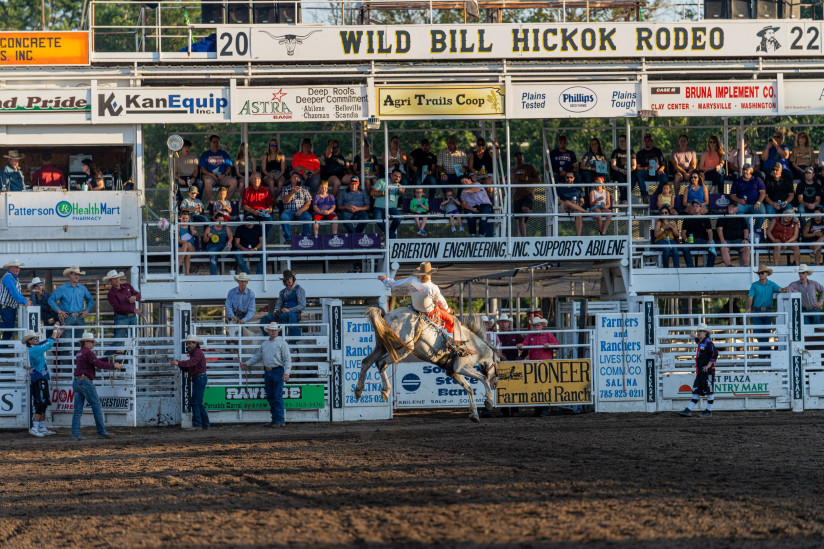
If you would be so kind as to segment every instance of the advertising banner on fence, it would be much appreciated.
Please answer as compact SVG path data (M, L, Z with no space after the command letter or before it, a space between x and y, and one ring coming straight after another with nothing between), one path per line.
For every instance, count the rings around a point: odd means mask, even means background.
M229 122L231 113L228 88L212 87L214 88L151 88L139 89L123 88L101 89L92 95L92 122L96 124L149 123L196 123Z
M100 226L119 226L122 222L122 208L123 196L121 192L103 191L91 191L87 192L23 192L6 194L6 222L8 227Z
M466 391L439 367L429 363L413 362L402 362L397 367L394 386L395 392L395 407L400 408L438 408L469 407L469 399ZM479 407L484 405L485 395L483 384L477 380L466 377L474 390L476 403Z
M722 82L656 82L648 84L648 93L649 109L657 112L659 116L722 116L735 115L766 116L778 114L777 81L771 80L742 80Z
M0 124L53 124L57 123L74 124L88 122L90 111L90 99L91 93L89 89L66 88L58 90L0 90ZM59 119L53 116L59 114Z
M783 103L783 110L782 114L791 115L798 115L802 114L817 115L824 114L824 80L790 80L784 79L782 83Z
M0 387L0 416L16 416L22 413L23 399L25 394L23 389L18 387Z
M641 85L637 83L615 82L617 83L584 83L580 85L516 84L511 85L511 110L508 114L512 119L546 118L615 118L637 116L641 97Z
M235 410L270 410L263 386L254 385L249 387L241 386L228 386L206 387L204 395L204 405L208 411ZM325 407L324 386L303 384L297 385L288 384L283 386L283 393L284 405L286 409L321 409Z
M782 386L782 372L724 373L720 372L716 374L714 389L716 398L748 398L788 396L788 389ZM671 373L663 375L663 399L691 399L694 372L689 374Z
M420 60L450 61L455 60L516 59L522 60L551 59L556 60L622 58L626 59L667 58L817 57L821 55L822 22L813 22L747 20L649 23L629 22L601 23L527 23L455 25L441 24L424 25L320 27L250 26L217 26L217 56L222 61L251 60L273 62L323 62L327 63L376 61L405 62Z
M107 379L106 384L96 386L96 390L100 401L101 407L104 412L127 412L131 409L132 393L132 388L128 386L110 386ZM74 391L71 386L64 387L51 387L51 395L50 399L52 403L51 410L59 412L74 412ZM86 405L83 412L91 414L91 407ZM105 375L109 375L108 371Z
M592 402L591 363L588 359L570 359L533 362L501 362L497 368L499 381L496 391L496 405L504 407L509 406L527 406L587 404Z
M599 402L618 402L647 400L647 382L644 339L644 313L611 313L596 315L596 351L597 393Z
M511 249L506 239L502 238L463 239L430 241L409 239L391 240L390 253L392 261L412 262L429 261L528 260L552 260L575 259L600 260L624 258L627 254L626 238L608 236L590 237L570 237L511 238Z
M256 122L291 121L296 122L320 120L336 121L341 120L364 120L368 118L366 86L331 86L329 87L283 87L261 88L235 88L232 94L231 122Z
M0 66L63 65L89 65L89 33L81 31L69 32L0 32Z
M371 407L384 403L381 393L382 383L380 375L377 368L373 366L367 371L362 398L358 401L355 397L355 387L360 373L362 360L374 350L374 331L369 322L363 319L345 319L343 329L343 343L344 347L342 375L343 393L343 403L345 407ZM386 373L391 378L391 365Z
M504 86L479 86L467 85L462 86L380 87L376 87L377 116L381 118L399 118L432 117L441 118L504 117Z

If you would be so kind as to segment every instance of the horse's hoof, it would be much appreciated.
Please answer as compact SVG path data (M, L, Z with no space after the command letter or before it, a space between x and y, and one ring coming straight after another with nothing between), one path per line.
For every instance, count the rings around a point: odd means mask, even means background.
M486 410L491 412L494 408L494 405L492 401L490 400L486 400L485 403L485 408Z
M356 388L355 392L355 396L357 401L358 401L361 399L362 395L362 390L357 390Z
M472 422L479 423L480 421L478 414L470 414L469 418Z
M381 395L382 395L382 399L384 402L388 400L389 399L389 395L388 392L382 392Z

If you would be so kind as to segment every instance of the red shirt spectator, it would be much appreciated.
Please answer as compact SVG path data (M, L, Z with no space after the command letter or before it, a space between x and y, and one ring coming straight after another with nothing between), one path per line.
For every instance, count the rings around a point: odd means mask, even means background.
M262 210L271 212L275 205L274 199L271 192L268 188L260 185L260 174L253 174L250 178L251 185L244 190L242 197L241 206L243 210L251 213Z
M559 348L560 344L551 332L528 333L519 347L528 347L528 360L551 360L553 357L553 348ZM534 331L540 330L547 325L547 320L535 316L531 322L531 329Z
M31 183L33 187L66 187L66 181L64 172L50 163L51 157L50 153L44 153L40 155L44 164L41 169L37 170L33 176Z
M320 172L320 162L317 156L313 153L306 154L302 152L298 152L293 156L292 163L292 168L300 171L304 173L311 170L314 174Z

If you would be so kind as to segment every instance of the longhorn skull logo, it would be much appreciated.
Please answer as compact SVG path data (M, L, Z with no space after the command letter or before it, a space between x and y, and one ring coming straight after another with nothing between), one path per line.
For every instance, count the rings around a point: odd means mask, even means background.
M278 44L286 46L288 56L294 55L296 46L302 44L309 36L321 31L319 30L315 30L301 36L293 34L279 35L274 35L266 31L262 30L259 32L266 34L278 42Z

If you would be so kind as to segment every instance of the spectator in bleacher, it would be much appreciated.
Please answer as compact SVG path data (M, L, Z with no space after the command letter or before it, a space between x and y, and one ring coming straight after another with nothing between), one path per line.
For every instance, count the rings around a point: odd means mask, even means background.
M40 169L35 172L32 178L32 187L57 187L66 188L66 180L63 171L58 168L51 163L52 153L45 151L39 155L44 165Z
M789 170L789 164L788 160L790 155L790 149L784 143L784 135L781 131L776 131L773 136L768 142L761 154L762 166L765 173L768 174L776 163L780 164L784 170Z
M674 198L672 191L672 183L667 182L667 183L662 184L662 190L657 199L657 206L667 206L671 208L675 206L673 202Z
M806 220L802 233L802 242L815 243L811 245L813 252L815 265L821 265L822 261L822 243L824 243L824 219L821 214L824 210L824 206L819 205L813 210L811 210L812 216Z
M393 136L390 138L388 159L385 153L382 153L380 159L380 166L388 166L388 173L390 174L396 169L400 170L402 174L402 185L406 186L408 183L408 179L406 173L406 164L408 160L407 156L404 151L400 148L399 141L399 137Z
M220 147L220 138L216 135L209 136L210 149L201 154L199 160L199 165L204 186L204 199L208 202L212 201L214 187L220 187L224 186L228 187L228 195L230 198L234 196L238 186L237 180L233 177L231 168L233 164L232 160L229 154Z
M239 183L239 189L245 189L249 182L248 177L257 172L256 159L247 151L248 147L248 143L244 142L240 144L235 160L233 168L235 176ZM247 162L247 155L248 157L248 165Z
M261 185L262 181L261 174L255 172L250 175L250 186L244 189L241 204L241 208L245 217L252 216L259 222L266 222L274 220L273 213L275 206L275 201L269 189ZM263 233L266 234L266 229L264 225Z
M679 138L679 147L673 150L670 157L674 175L673 182L675 194L679 194L681 183L686 181L691 173L697 169L698 163L698 159L696 151L689 146L688 135L682 134Z
M337 209L339 219L343 222L351 220L359 220L364 221L368 219L368 212L370 208L370 200L368 195L360 187L360 182L358 177L354 176L350 179L348 188L340 190L337 201L338 205ZM362 233L366 227L366 223L360 223L356 225L352 223L343 223L348 233Z
M411 199L409 208L412 213L419 214L419 217L415 217L414 221L420 235L426 236L425 228L427 221L427 216L430 210L430 207L428 201L424 196L423 189L419 187L414 190L414 197Z
M178 262L178 271L183 264L185 274L189 276L191 269L191 253L195 252L195 244L198 234L197 229L189 225L190 217L187 212L181 212L179 216L178 231L178 249L179 253Z
M30 300L32 305L41 307L40 315L42 323L48 327L54 326L58 319L57 313L51 307L48 302L51 295L49 292L44 291L44 285L42 280L38 277L34 277L31 282L27 284L27 289L30 290Z
M709 243L710 247L702 247L695 253L699 254L706 251L705 267L714 267L716 256L715 252L712 246L714 243L714 235L711 220L705 217L701 217L702 204L696 200L691 203L688 211L689 217L683 220L682 224L681 235L683 241L688 242L688 245L705 245ZM697 266L697 261L693 260L694 265Z
M231 288L227 294L225 302L225 313L228 323L233 324L237 324L242 326L249 323L252 319L255 313L256 303L256 297L253 291L248 288L248 273L242 272L232 278L237 282L237 287ZM247 329L243 330L244 335L252 335ZM241 332L237 330L233 329L231 331L237 335Z
M776 267L780 264L781 253L784 249L789 248L793 251L794 265L800 265L800 249L798 245L800 234L800 225L794 213L790 207L786 210L779 214L771 220L766 231L766 235L770 242L777 245L772 248L773 262ZM796 243L796 246L788 246L792 243Z
M437 165L436 169L439 174L439 183L442 185L455 185L459 183L460 179L459 171L462 173L464 167L468 165L467 154L463 151L457 149L456 140L456 136L449 136L447 139L447 147L439 152L437 158ZM458 190L459 196L462 190Z
M2 332L0 339L5 340L12 340L15 336L13 330L16 326L17 318L17 309L21 306L28 306L32 304L22 293L19 278L20 268L25 265L15 258L2 266L7 271L0 281L0 329Z
M454 191L450 189L446 189L444 194L445 196L440 205L440 210L447 216L449 216L449 222L452 233L458 231L463 232L464 230L461 217L459 215L461 212L461 204L454 198Z
M595 182L597 186L591 189L589 200L590 206L589 210L593 213L608 213L612 211L611 195L606 189L604 185L604 179L601 175L595 177ZM612 218L610 215L604 216L600 215L596 217L597 226L600 235L605 235Z
M201 347L204 343L203 339L195 335L190 335L182 341L185 343L189 359L182 361L172 360L171 365L179 368L187 373L192 382L191 395L189 401L189 408L192 414L192 429L199 429L208 430L210 426L209 418L203 402L204 395L208 380L206 359Z
M723 147L719 141L717 136L711 136L707 142L707 149L702 154L700 161L700 170L703 174L707 187L711 185L715 186L716 192L723 193L722 185L724 177L724 168L726 159Z
M656 245L667 245L660 248L662 255L662 264L664 268L669 268L670 258L672 258L674 267L679 269L679 252L683 255L684 259L685 267L692 268L693 264L691 254L684 246L680 246L681 240L679 233L678 225L675 219L670 218L672 211L668 206L662 206L659 211L660 218L656 221L653 231L653 240Z
M193 184L197 187L201 196L203 192L203 182L199 177L199 158L195 155L191 153L192 142L188 139L184 139L182 148L174 162L175 176L175 180L178 188L187 188Z
M368 139L364 139L363 150L364 150L363 163L363 171L361 168L361 156L356 154L353 164L353 173L358 176L360 182L365 190L369 192L378 178L378 160L376 156L371 153L371 143Z
M587 210L583 207L585 202L583 188L574 185L575 179L575 174L571 172L565 173L565 185L556 184L555 194L557 195L557 200L566 213L587 213ZM574 218L575 231L577 236L581 236L583 225L583 216L576 215Z
M489 186L493 184L493 174L494 170L492 152L486 148L486 143L484 139L480 137L476 141L476 149L469 155L468 166L469 171L477 176L484 186Z
M397 231L401 223L401 214L398 208L398 204L399 196L405 191L401 185L402 181L402 172L397 169L391 172L390 178L390 182L387 186L386 178L382 178L377 181L370 192L371 197L374 199L374 217L377 222L378 229L385 232L385 224L383 221L387 212L389 216L389 238L397 238Z
M731 202L728 206L728 215L719 218L716 224L716 231L719 243L721 244L721 254L723 265L727 267L731 267L730 244L738 244L742 245L739 249L741 267L749 266L750 262L749 249L747 245L749 242L749 227L747 219L742 217L737 217L738 209L738 204L735 202Z
M105 181L101 171L91 159L83 159L81 162L81 169L86 176L85 185L87 186L86 190L95 191L105 190Z
M749 146L749 139L747 135L743 135L744 150L743 154L738 146L732 149L727 157L728 171L728 175L734 180L740 176L743 166L748 163L752 166L756 171L760 165L761 160L759 154L754 152ZM758 176L763 179L763 174Z
M796 292L801 293L802 311L806 313L815 312L820 312L822 304L824 301L824 287L816 281L808 279L815 272L807 265L801 264L798 269L799 280L793 282L781 289L781 293L789 293ZM819 324L820 317L817 315L806 315L804 318L804 323Z
M618 147L612 151L610 162L610 180L621 183L619 187L619 197L621 203L627 203L627 187L624 185L627 183L628 173L632 174L636 170L637 164L636 153L632 150L629 151L630 161L628 169L627 158L627 144L625 135L618 136Z
M23 191L25 187L23 172L20 166L20 162L25 156L17 150L10 150L8 154L3 156L8 160L7 164L0 173L0 191Z
M822 166L820 167L824 168L824 143L823 141L819 147L818 160L817 165Z
M420 143L420 147L413 150L407 157L407 167L411 182L415 186L430 186L428 196L431 201L436 193L436 189L432 186L437 184L436 174L437 158L430 150L430 143L427 138L423 138Z
M567 172L577 176L578 168L578 162L577 157L574 151L568 150L568 141L566 135L558 135L556 148L550 151L549 157L550 165L546 167L551 170L554 176L555 182L565 181Z
M460 180L462 184L461 203L465 212L470 212L478 215L469 215L467 223L470 237L480 236L487 237L493 237L494 225L487 217L492 214L493 209L492 204L486 191L481 186L476 186L471 177L464 175ZM476 235L476 225L479 231Z
M263 178L263 183L267 186L274 196L280 196L281 191L285 181L286 165L286 156L280 151L278 141L275 137L268 141L267 150L261 157L261 166Z
M772 167L771 172L766 178L764 182L766 193L765 201L766 213L771 214L781 213L787 206L792 203L795 195L793 188L793 184L792 177L788 170L784 170L781 164L775 163Z
M760 178L755 176L753 167L750 163L745 163L742 169L742 173L732 186L729 198L733 202L738 204L738 213L743 215L752 213L759 214L765 214L767 209L762 207L766 197L766 189L764 183ZM760 227L762 222L756 221L756 225Z
M307 137L302 139L301 143L300 150L293 155L292 162L292 171L296 170L304 177L306 186L313 196L316 193L320 183L321 178L320 169L320 161L317 156L313 153L313 147L312 140Z
M285 410L283 398L284 383L289 380L292 366L289 346L283 337L279 337L281 326L275 322L270 322L264 327L269 338L261 344L259 348L247 363L241 363L242 370L248 370L250 365L261 363L264 367L264 388L266 397L269 404L271 421L266 426L273 428L281 428L285 426Z
M280 292L274 308L275 320L282 324L292 325L287 330L289 337L298 337L300 334L300 327L294 326L300 322L302 312L306 307L306 294L304 289L296 283L296 276L290 269L283 272L282 280L285 287Z
M526 237L526 223L527 219L523 214L531 214L534 206L534 187L528 185L540 183L540 178L536 168L532 165L524 162L524 154L520 151L514 152L515 164L510 171L510 184L513 186L512 197L513 214L518 222L518 232L521 237Z
M796 137L795 146L788 159L791 171L795 178L803 179L806 168L814 166L815 158L814 152L810 144L810 140L807 132L801 130Z
M115 326L137 326L140 313L138 302L142 299L141 293L128 283L122 283L120 279L125 276L123 272L119 272L116 270L110 270L102 280L104 284L108 282L110 286L107 296L108 301L114 313L114 322ZM127 328L116 328L114 332L114 338L123 340L127 337L129 332Z
M84 326L86 317L92 310L94 305L94 300L86 286L79 284L80 276L86 274L77 266L72 266L63 270L63 276L68 277L68 282L59 287L49 299L49 306L58 313L59 320L65 326ZM77 337L78 330L73 330L71 337Z
M312 200L310 193L303 186L303 178L298 170L293 170L290 176L290 183L282 189L279 199L285 207L280 215L280 220L290 222L294 220L301 221L312 221L312 217L309 211ZM284 235L287 240L291 239L291 230L288 223L282 226ZM302 234L306 236L311 234L311 224L302 224Z
M245 217L244 224L236 227L233 238L233 248L238 252L244 252L234 254L235 261L239 269L246 274L250 274L250 270L246 262L247 257L250 260L256 256L260 259L257 266L256 274L263 274L264 270L265 260L262 253L255 253L263 249L263 233L262 226L255 222L255 217L250 215Z
M338 140L333 138L328 140L324 158L324 164L321 171L322 177L322 181L326 181L332 188L331 195L337 196L342 184L348 185L350 176L348 172L350 168L349 162L341 152L340 144Z
M212 216L218 213L222 213L226 216L226 220L233 220L236 203L228 199L228 190L225 186L218 189L217 200L210 202L210 208Z
M705 184L700 171L695 171L689 175L687 183L683 188L682 193L682 203L685 209L689 207L693 202L698 201L701 205L701 215L708 213L709 199L709 190Z
M216 275L218 263L219 253L230 249L234 238L232 230L224 224L227 218L225 213L220 211L215 213L214 218L214 224L205 228L204 235L204 240L206 244L206 251L211 252L209 257L210 265L210 275Z
M633 184L637 183L644 203L648 204L649 202L647 181L657 181L656 193L660 194L657 190L662 188L662 184L668 181L666 173L666 161L660 149L653 145L653 138L651 134L647 133L643 138L644 148L637 153L636 158L636 169L634 173L635 182Z
M802 216L803 221L803 214L814 211L817 206L821 204L822 194L822 188L820 183L815 177L815 171L812 166L808 166L804 171L804 175L796 188L795 197L799 212Z
M580 166L580 172L583 183L593 183L597 177L601 177L605 180L608 175L607 163L599 138L592 138L590 141L589 149L582 159Z
M199 223L207 222L208 220L205 214L203 202L197 198L198 194L198 188L193 185L188 188L188 196L181 201L179 208L180 212L184 212L189 214L190 220Z
M99 359L92 350L95 345L95 336L90 332L84 332L79 339L80 351L75 358L75 368L73 373L74 379L72 385L74 396L71 430L72 440L81 440L81 423L85 402L91 406L99 439L110 439L115 437L106 431L100 400L93 382L96 376L96 369L123 370L122 363ZM108 358L113 358L120 353L117 353Z
M331 221L335 221L339 218L335 212L336 208L336 197L328 192L329 182L322 179L317 193L312 202L312 217L315 222L313 225L313 235L318 235L320 226L318 222L322 220ZM331 223L331 234L337 234L338 227L338 223Z

